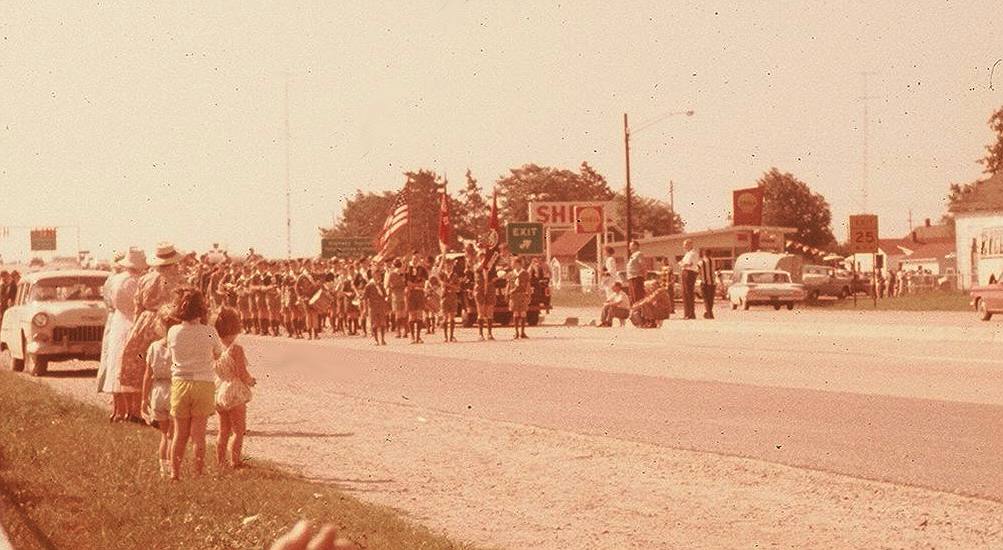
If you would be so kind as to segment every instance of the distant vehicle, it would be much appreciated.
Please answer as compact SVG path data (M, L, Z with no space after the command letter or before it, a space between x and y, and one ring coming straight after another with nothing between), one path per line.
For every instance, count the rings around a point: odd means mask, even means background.
M1003 313L1003 283L995 275L991 275L986 285L979 286L972 288L970 292L971 300L971 304L978 314L979 319L983 321L989 321L995 313Z
M0 324L0 350L3 354L3 362L14 371L28 370L34 377L45 374L50 362L76 359L95 360L100 358L102 340L107 313L102 298L102 288L110 273L102 271L77 270L73 271L45 271L26 274L18 284L15 302L6 311Z
M835 297L839 299L844 299L851 295L852 278L839 272L833 267L821 265L805 265L802 270L802 282L805 287L808 300L814 301L824 296Z
M44 267L45 263L44 259L37 257L35 257L30 260L28 264L30 268L39 268Z
M716 293L720 299L727 299L727 291L734 281L734 270L720 270L717 272Z
M789 310L793 309L795 304L804 301L806 293L803 285L792 282L790 274L786 271L774 270L745 270L738 273L736 281L728 288L728 298L733 310L740 308L747 310L753 305L771 305L778 310L785 305Z
M770 271L774 270L787 272L791 276L791 280L796 283L801 283L803 261L801 257L793 254L782 254L770 252L757 251L741 254L734 262L733 271L737 274L747 270Z

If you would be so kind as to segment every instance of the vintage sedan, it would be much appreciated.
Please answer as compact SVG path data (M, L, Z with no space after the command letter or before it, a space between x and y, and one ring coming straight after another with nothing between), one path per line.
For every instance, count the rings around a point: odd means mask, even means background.
M794 305L805 300L806 292L803 285L792 282L790 274L786 271L772 270L746 270L737 274L734 282L728 289L728 298L733 309L740 307L747 311L752 305L771 305L778 310L783 306L793 310Z
M972 288L970 292L971 300L971 304L977 312L979 317L982 321L989 321L994 314L1003 314L1003 283L992 276L986 285Z
M107 312L102 296L102 288L110 272L83 270L62 271L45 271L28 274L19 283L14 303L6 311L0 324L0 352L8 366L17 372L26 369L33 375L38 376L45 373L50 362L78 359L99 360Z

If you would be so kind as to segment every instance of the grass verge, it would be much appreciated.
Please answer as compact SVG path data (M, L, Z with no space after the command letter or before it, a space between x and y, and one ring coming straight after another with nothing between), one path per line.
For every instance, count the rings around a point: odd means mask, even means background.
M365 504L329 485L306 481L265 466L230 472L217 472L207 459L207 476L173 483L160 480L155 453L159 435L152 429L123 424L109 425L102 411L90 405L82 404L11 372L0 372L0 516L15 548L19 550L61 548L223 549L265 548L299 519L335 524L343 534L364 548L466 548L405 520L389 508Z
M852 298L839 301L822 301L814 306L820 309L847 310L859 309L864 310L909 311L972 311L969 294L959 292L934 291L928 293L878 299L876 307L872 298L868 296L858 296L856 308Z

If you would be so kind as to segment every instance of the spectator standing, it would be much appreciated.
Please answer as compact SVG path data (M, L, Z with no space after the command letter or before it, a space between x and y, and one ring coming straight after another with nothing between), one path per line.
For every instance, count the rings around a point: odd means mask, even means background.
M633 240L628 244L629 256L626 265L626 275L628 284L629 296L632 303L640 302L645 297L644 280L644 258L640 249L640 245L637 240Z
M606 290L610 289L615 282L619 281L619 269L617 260L615 254L615 250L610 246L606 246L604 250L605 252L604 268L606 272L611 279Z
M700 274L702 282L701 289L704 306L703 319L714 319L713 309L716 292L716 277L713 262L708 249L701 250L701 259L699 263Z
M684 319L690 320L696 318L695 311L695 285L699 270L699 262L697 252L694 250L692 240L686 239L683 244L685 253L681 261L679 262L684 306Z

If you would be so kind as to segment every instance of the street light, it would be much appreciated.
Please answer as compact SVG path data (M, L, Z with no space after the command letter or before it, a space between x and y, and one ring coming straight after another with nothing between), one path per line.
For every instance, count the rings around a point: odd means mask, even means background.
M626 239L628 246L632 238L632 193L630 173L630 142L631 130L628 123L628 116L625 112L623 116L624 130L625 156L626 184L625 200L626 202ZM689 117L695 115L693 110L667 112L663 115L641 125L632 132L636 133L642 131L672 116L683 115Z

